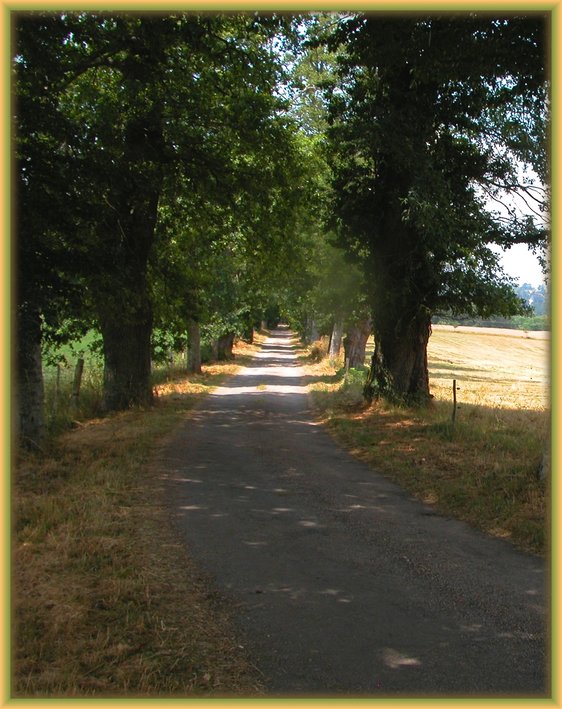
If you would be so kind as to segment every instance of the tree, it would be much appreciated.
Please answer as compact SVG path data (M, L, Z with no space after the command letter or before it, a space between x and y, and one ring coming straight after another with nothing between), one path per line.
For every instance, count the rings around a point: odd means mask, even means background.
M296 133L287 125L269 144L267 135L263 135L254 162L254 169L245 181L231 187L230 195L210 194L190 195L177 178L169 183L163 193L159 209L160 216L157 231L157 244L151 264L157 327L173 331L178 338L190 331L189 351L194 360L189 367L195 371L200 370L200 358L196 352L198 340L210 345L218 356L230 358L233 336L251 337L254 325L260 322L269 301L271 289L288 269L298 251L300 238L298 217L306 192L301 189L303 156Z
M427 350L432 314L439 310L482 315L518 313L522 305L488 244L546 243L547 231L543 224L513 214L503 215L487 208L483 187L506 192L517 190L516 172L522 160L544 166L546 106L545 59L545 17L435 16L388 16L374 14L344 17L330 40L330 47L342 46L339 63L340 82L331 90L329 137L334 194L331 220L343 244L364 269L375 334L375 350L366 390L367 397L382 394L401 399L425 401L429 398Z
M82 281L76 268L77 259L71 245L80 241L72 208L76 197L75 173L69 160L67 140L69 126L57 106L58 93L51 88L62 83L72 50L63 42L69 31L55 15L33 15L33 21L17 21L15 29L15 53L13 67L16 95L14 123L16 135L15 148L15 225L17 232L15 255L15 377L17 424L20 440L29 445L40 443L44 431L43 410L43 380L41 356L41 344L44 337L63 339L72 335L67 327L63 330L61 325L71 317L73 323L84 322L86 314Z
M19 231L18 248L22 273L18 295L19 357L20 381L36 385L41 376L36 355L50 295L56 291L58 304L69 305L74 290L81 292L76 304L96 320L103 334L105 407L108 411L151 402L150 341L154 317L153 286L150 280L162 199L171 184L181 184L185 200L247 207L252 196L251 218L269 207L270 199L258 205L263 196L274 192L284 178L282 163L287 128L280 99L272 95L279 69L272 42L287 22L282 18L249 15L157 15L31 14L18 17L15 65L18 99ZM27 431L35 438L42 426L37 416L22 415L22 421L37 421ZM28 409L33 397L20 396L21 410Z

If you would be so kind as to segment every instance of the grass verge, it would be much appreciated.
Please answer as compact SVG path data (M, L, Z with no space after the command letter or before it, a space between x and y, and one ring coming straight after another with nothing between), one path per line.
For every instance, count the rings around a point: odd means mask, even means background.
M550 415L541 402L529 409L529 395L524 386L519 402L511 383L507 406L497 405L501 381L474 386L471 390L463 383L463 405L452 425L452 403L446 399L451 395L440 379L432 380L433 402L428 408L396 407L380 401L367 408L361 401L361 392L364 374L352 370L346 378L339 362L324 361L307 364L308 374L318 380L309 387L316 412L338 443L425 502L434 505L439 512L461 519L490 534L509 539L524 550L543 555L548 549L548 481L539 479L538 468L549 439ZM486 398L490 390L493 401Z
M131 411L88 421L56 438L42 454L19 454L14 473L13 584L12 697L241 696L261 693L260 679L239 645L230 620L228 606L214 590L212 583L197 570L169 525L161 499L157 469L150 463L161 444L201 397L245 361L253 346L238 347L236 363L207 366L203 376L186 378L177 373L157 386L158 404L150 411Z

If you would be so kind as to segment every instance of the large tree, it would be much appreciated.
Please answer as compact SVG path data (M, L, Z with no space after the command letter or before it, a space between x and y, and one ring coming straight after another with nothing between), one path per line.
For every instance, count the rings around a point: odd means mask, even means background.
M15 52L14 59L15 105L15 221L15 365L16 423L21 439L30 445L40 441L43 431L43 390L41 344L44 337L61 331L61 324L70 317L85 320L87 310L84 306L83 287L76 265L79 258L75 246L80 243L76 217L73 207L76 203L76 173L69 158L68 139L71 127L58 108L58 92L72 59L72 50L65 41L70 29L55 15L33 15L33 21L15 23Z
M372 14L343 17L329 41L332 47L340 46L339 81L330 94L330 152L334 177L333 222L345 247L363 265L373 318L376 345L366 392L369 397L380 393L404 399L424 401L429 397L427 350L432 314L441 310L483 315L516 313L522 307L490 246L527 242L537 247L547 240L545 224L513 212L490 209L489 197L503 201L508 193L536 194L542 183L524 185L519 176L522 165L531 167L545 181L547 90L545 72L547 22L544 15L492 17L488 15L425 16Z
M24 435L36 438L40 429L40 364L37 354L51 295L69 308L54 308L60 314L77 314L73 305L85 306L102 331L105 363L104 399L108 411L150 402L150 341L154 315L153 291L150 281L150 262L165 233L157 244L159 209L171 183L183 187L182 199L240 208L240 199L249 208L248 195L254 195L253 213L268 208L267 190L274 191L286 176L281 166L286 132L281 99L274 95L280 57L273 47L287 21L272 16L199 14L156 15L68 13L23 13L16 18L15 68L17 97L18 207L18 334L21 423ZM73 288L82 294L75 304L69 303ZM28 415L33 402L35 413Z

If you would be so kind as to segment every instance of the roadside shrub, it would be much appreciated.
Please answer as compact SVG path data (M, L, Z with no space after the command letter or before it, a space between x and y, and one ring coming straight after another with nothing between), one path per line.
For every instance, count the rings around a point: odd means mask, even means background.
M328 349L328 342L327 338L322 338L312 343L309 348L310 352L309 358L311 362L317 363L324 359L327 355Z
M363 392L368 371L365 366L360 368L350 368L344 375L341 387L337 393L337 399L339 404L343 406L357 406L363 403L364 399Z

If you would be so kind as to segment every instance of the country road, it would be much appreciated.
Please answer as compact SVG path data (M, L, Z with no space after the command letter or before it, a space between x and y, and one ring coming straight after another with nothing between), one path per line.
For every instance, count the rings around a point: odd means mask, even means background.
M549 695L547 568L540 558L517 551L506 541L490 538L460 522L440 516L381 475L337 447L308 409L307 378L295 359L295 343L289 330L275 330L251 363L204 400L177 433L161 456L170 514L198 567L211 574L218 589L230 602L241 641L264 676L269 696L288 696L538 696Z

